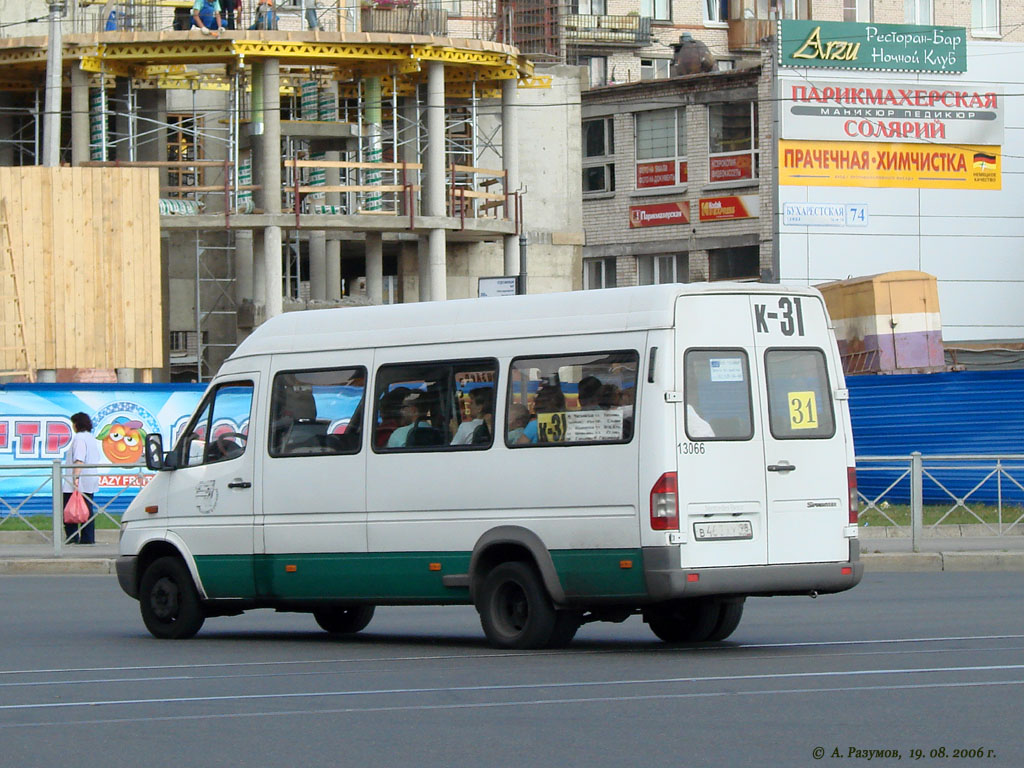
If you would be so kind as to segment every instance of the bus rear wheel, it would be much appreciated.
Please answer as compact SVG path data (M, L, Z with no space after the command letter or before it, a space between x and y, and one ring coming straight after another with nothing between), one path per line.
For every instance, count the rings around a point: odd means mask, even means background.
M485 634L490 642L497 647L512 649L536 649L564 646L570 642L580 625L582 619L578 613L556 610L551 601L535 568L529 563L513 561L499 564L484 579L478 594L477 607Z
M332 634L351 634L359 632L369 624L375 612L375 607L371 605L359 605L355 606L334 606L318 609L313 612L313 616L317 624L326 631Z
M717 628L721 613L721 602L704 598L677 601L669 604L649 609L644 613L645 620L654 634L660 639L669 643L703 642L709 640Z
M141 579L139 596L140 608L144 623L152 635L161 639L185 639L193 637L203 625L205 618L195 585L185 564L180 558L168 556L156 560L146 568Z
M716 626L706 640L712 641L721 641L729 637L736 629L741 620L746 597L722 600L719 617Z

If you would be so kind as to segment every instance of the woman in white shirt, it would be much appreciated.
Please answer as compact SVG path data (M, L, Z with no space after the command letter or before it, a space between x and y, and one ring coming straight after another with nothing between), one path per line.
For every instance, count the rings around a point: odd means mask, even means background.
M89 416L81 411L71 416L74 435L64 458L64 463L74 467L70 475L65 472L62 484L64 506L66 506L73 491L78 490L86 499L90 512L90 520L84 524L65 523L65 534L70 543L95 544L94 520L95 510L93 497L99 486L98 470L86 471L73 465L92 465L104 463L99 443L92 435L93 424Z
M471 419L460 424L450 444L455 445L465 445L489 442L490 436L488 427L484 427L487 431L482 430L477 433L478 428L485 424L485 417L493 413L492 402L493 387L479 387L469 391L469 406ZM476 437L474 440L474 432L477 432Z

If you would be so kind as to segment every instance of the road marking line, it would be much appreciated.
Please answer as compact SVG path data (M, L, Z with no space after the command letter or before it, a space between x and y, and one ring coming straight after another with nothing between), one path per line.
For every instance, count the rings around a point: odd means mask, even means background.
M935 674L1024 670L1024 664L1006 665L832 671L820 672L804 672L649 679L627 679L623 680L554 682L520 684L353 690L317 691L204 696L82 701L76 702L50 702L0 705L0 711L108 706L135 706L147 704L167 704L281 699L316 698L360 696L398 695L505 691L577 688L632 685L663 685L689 683L729 682L759 680L772 680L890 675Z
M0 729L62 726L90 726L141 722L150 723L157 722L268 717L380 713L385 712L478 709L505 707L520 707L687 699L795 694L847 693L862 691L884 691L1006 686L1024 686L1024 680L1002 681L856 686L839 687L730 691L577 698L541 699L514 701L451 704L398 705L376 707L303 710L285 710L266 712L155 716L85 720L79 721L67 720L43 722L8 723L0 724Z

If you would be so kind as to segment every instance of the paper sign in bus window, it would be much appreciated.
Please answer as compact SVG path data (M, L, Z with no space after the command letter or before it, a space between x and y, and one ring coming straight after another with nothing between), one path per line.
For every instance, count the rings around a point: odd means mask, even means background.
M574 411L539 414L537 420L538 443L585 442L615 441L623 438L623 413L618 408L609 410Z
M794 391L787 394L788 399L790 422L790 428L794 430L807 429L815 429L819 427L815 391Z
M744 382L743 362L741 358L712 358L709 360L710 370L710 378L712 382Z

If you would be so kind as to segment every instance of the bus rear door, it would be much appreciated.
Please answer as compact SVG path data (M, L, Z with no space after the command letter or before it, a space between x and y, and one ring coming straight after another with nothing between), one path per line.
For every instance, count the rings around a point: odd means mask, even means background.
M835 368L838 359L828 331L823 301L813 295L755 295L750 298L757 356L765 384L759 394L760 408L765 415L764 436L769 527L768 562L772 564L841 561L849 558L849 544L843 533L848 521L847 449L842 419L838 417L834 391L843 385Z
M762 439L758 370L756 363L754 329L750 319L750 296L742 294L680 296L676 306L676 378L677 474L683 568L766 564L768 560L769 533L766 512L765 454Z

